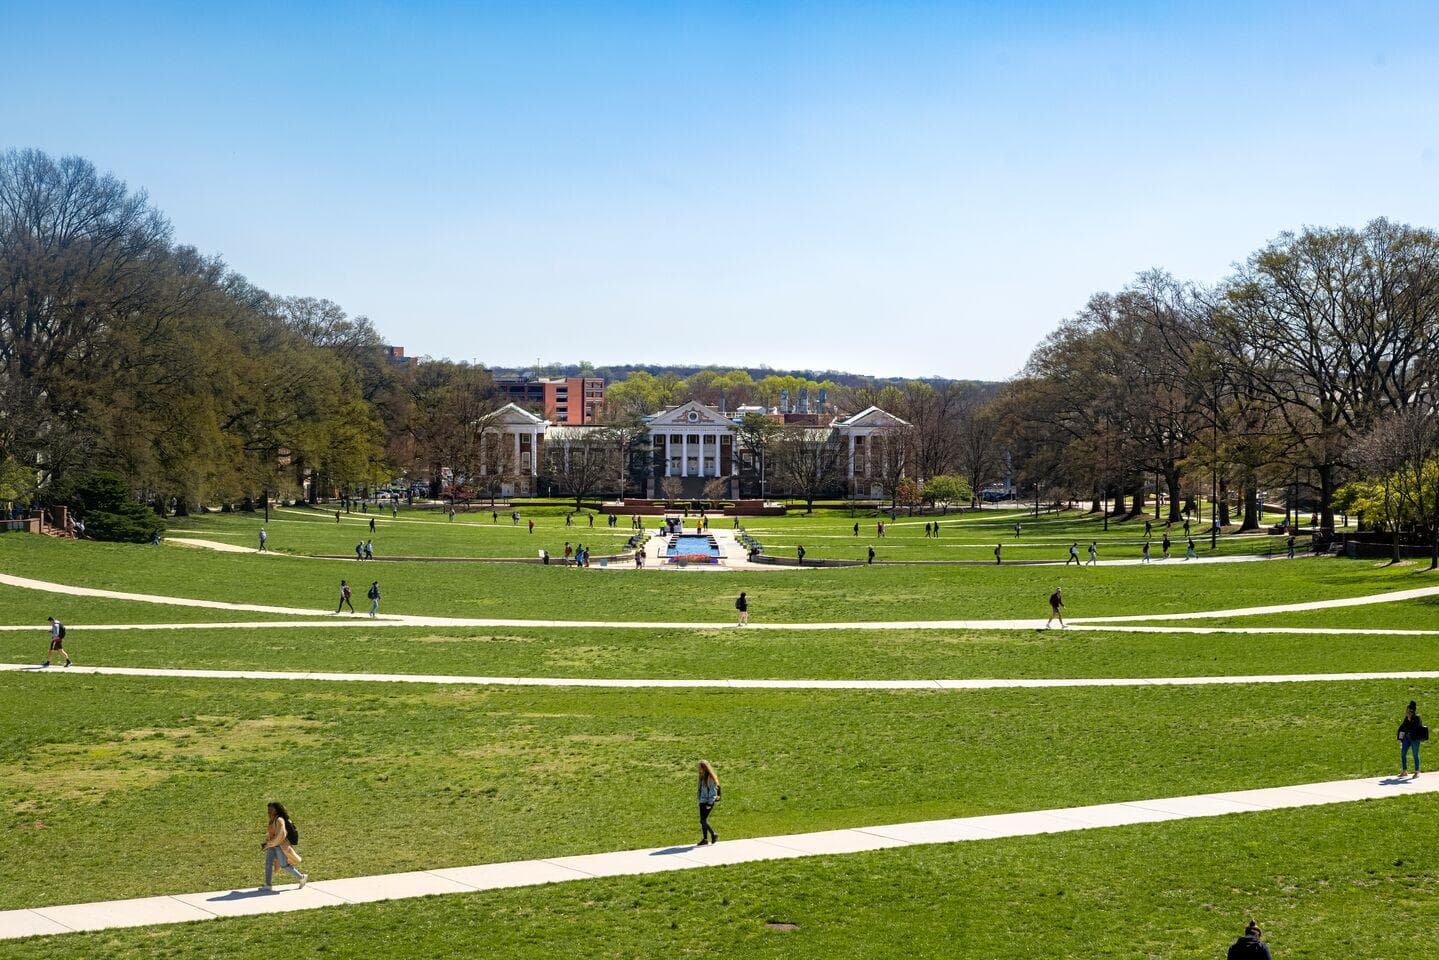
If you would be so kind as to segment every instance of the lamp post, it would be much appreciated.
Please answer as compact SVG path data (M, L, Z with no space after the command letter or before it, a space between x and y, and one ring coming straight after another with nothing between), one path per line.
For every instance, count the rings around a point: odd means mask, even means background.
M1217 382L1214 387L1212 414L1212 451L1211 520L1211 550L1217 549L1218 520L1217 514L1218 506L1218 444L1217 440L1218 426L1217 420L1218 388Z

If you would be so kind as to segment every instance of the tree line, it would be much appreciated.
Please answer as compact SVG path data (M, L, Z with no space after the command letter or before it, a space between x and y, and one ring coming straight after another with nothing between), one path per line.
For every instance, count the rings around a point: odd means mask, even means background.
M1433 392L1439 360L1439 234L1379 218L1360 228L1311 228L1279 235L1212 286L1183 281L1159 269L1141 274L1121 291L1097 293L1037 346L1022 371L1009 382L830 380L705 367L687 377L638 371L609 386L602 430L584 455L546 451L545 466L570 493L643 474L649 457L643 417L689 398L725 408L776 407L785 391L795 409L804 390L814 411L823 388L831 407L850 413L875 405L908 422L888 435L869 479L893 504L974 499L986 486L1009 479L1029 496L1090 500L1091 509L1132 516L1157 492L1173 518L1207 500L1223 524L1258 527L1261 503L1311 507L1321 530L1333 530L1336 509L1359 511L1384 530L1439 531ZM83 159L25 150L0 155L0 500L36 503L100 468L121 478L136 499L161 513L272 496L326 496L404 475L438 487L447 476L493 486L481 467L503 395L484 366L444 360L391 364L374 324L324 299L268 294L213 257L175 241L170 223L145 197ZM838 491L847 463L831 432L752 414L741 416L735 453L764 476L765 492L811 500Z

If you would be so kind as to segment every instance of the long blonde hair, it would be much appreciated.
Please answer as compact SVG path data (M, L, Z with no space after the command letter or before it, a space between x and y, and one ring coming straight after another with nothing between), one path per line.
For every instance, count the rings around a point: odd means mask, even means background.
M711 764L706 760L701 759L698 763L699 767L699 771L698 775L699 785L703 787L707 779L718 786L719 782Z

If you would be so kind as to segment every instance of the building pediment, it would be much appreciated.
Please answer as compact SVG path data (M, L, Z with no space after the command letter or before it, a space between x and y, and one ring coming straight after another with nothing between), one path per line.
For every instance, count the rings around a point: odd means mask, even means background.
M483 424L490 426L542 428L548 425L549 421L513 403L509 403L481 419Z
M910 426L907 422L875 406L871 406L849 417L839 419L834 422L833 426L839 429L851 429L860 427L873 428L898 427L905 427Z
M719 410L696 401L691 401L660 412L648 419L648 425L652 428L699 426L734 428L734 422Z

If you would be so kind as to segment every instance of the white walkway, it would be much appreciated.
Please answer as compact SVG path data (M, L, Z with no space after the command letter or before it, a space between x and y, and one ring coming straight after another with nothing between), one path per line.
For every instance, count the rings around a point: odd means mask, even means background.
M879 680L845 679L737 679L521 677L282 671L117 667L81 665L43 668L35 664L0 663L0 672L22 672L54 676L99 675L280 681L317 681L544 687L699 689L865 690L890 690L903 689L968 690L1103 687L1184 686L1439 679L1439 671L1411 671L1134 678L1025 678L897 679Z
M448 617L381 613L378 620L372 620L364 613L338 615L329 610L228 602L137 593L69 585L0 573L0 584L46 592L188 607L328 618L347 617L375 625L381 622L409 626L460 627L529 627L641 629L719 629L733 626L733 621L711 622L580 620L550 620ZM1439 585L1361 596L1221 610L1098 617L1066 618L1071 627L1144 622L1243 617L1350 607L1397 602L1439 595ZM814 622L752 622L746 629L803 631L850 630L1030 630L1044 627L1046 620L1037 619ZM186 627L203 627L197 623Z
M1439 791L1439 776L1431 774L1416 781L1362 779L1014 813L731 840L700 848L687 845L327 880L318 878L301 891L289 885L267 893L251 889L207 892L4 911L0 913L0 939L184 922L448 894L821 855L849 854L895 847L974 841L1380 799ZM306 864L317 873L322 870L323 852L308 852Z

